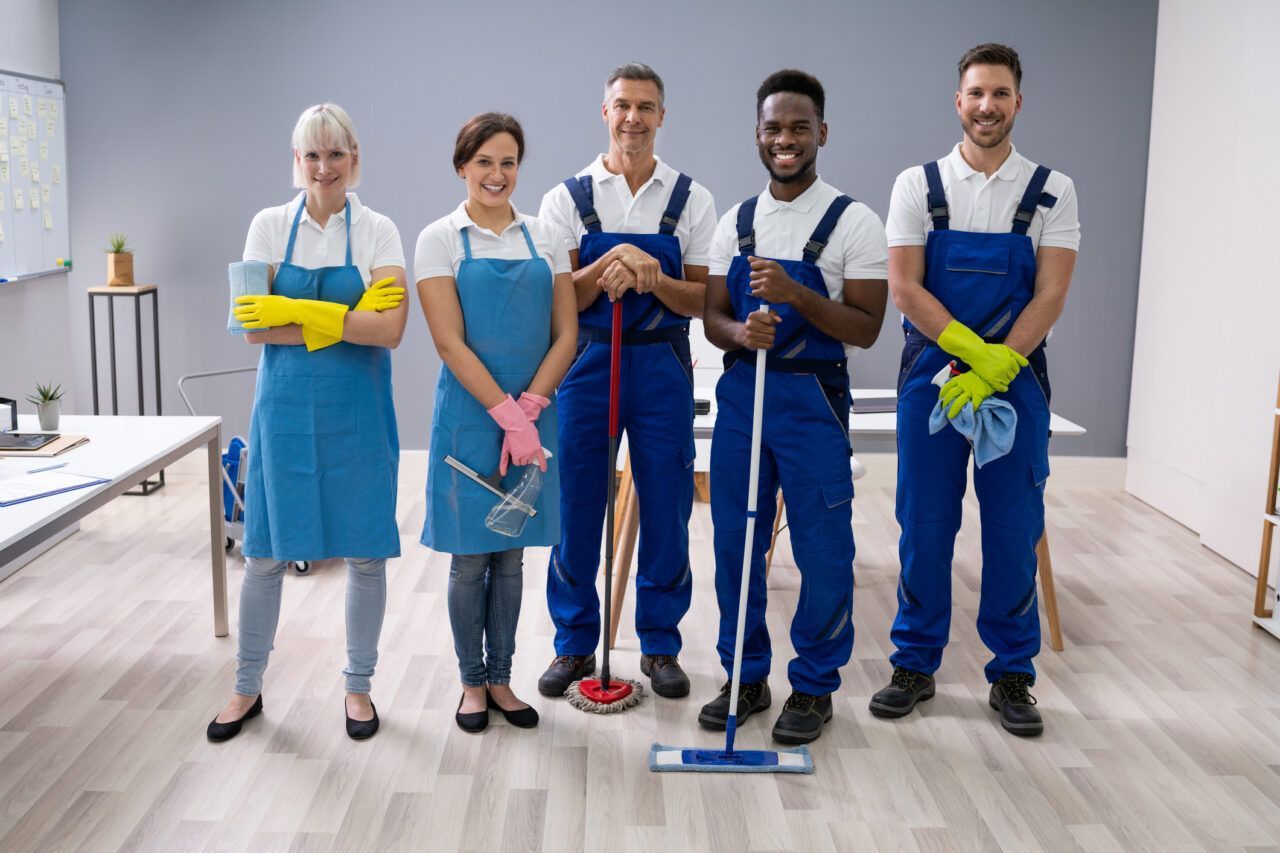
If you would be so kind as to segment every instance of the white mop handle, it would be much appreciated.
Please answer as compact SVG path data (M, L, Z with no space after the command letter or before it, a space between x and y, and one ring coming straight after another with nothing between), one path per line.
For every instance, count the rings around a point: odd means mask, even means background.
M761 348L757 351L752 423L752 435L747 506L747 516L737 620L729 712L730 718L736 718L739 689L751 564L758 503L757 497L759 477L767 351ZM762 303L757 312L768 314L768 305Z

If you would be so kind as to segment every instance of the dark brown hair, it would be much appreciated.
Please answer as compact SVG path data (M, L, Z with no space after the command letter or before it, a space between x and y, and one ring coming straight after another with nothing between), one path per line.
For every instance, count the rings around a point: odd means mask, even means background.
M963 55L958 64L959 77L962 79L967 69L973 65L1002 65L1008 67L1012 72L1015 79L1015 88L1020 89L1022 74L1022 68L1018 54L1012 47L997 43L985 43L972 48Z
M453 158L453 165L456 170L472 159L483 144L495 135L505 132L513 136L517 145L517 162L521 164L524 153L524 135L520 123L511 115L494 112L486 112L473 117L464 124L457 136Z

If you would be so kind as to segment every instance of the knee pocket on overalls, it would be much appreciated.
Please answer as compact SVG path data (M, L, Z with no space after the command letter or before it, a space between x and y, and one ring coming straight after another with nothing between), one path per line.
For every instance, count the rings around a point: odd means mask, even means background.
M1034 530L1043 526L1044 512L1044 492L1050 469L1047 459L1035 459L1026 467L1026 481L1016 482L1016 494L1001 500L999 504L983 506L983 522L1014 530ZM986 503L992 503L989 496Z
M787 502L793 550L804 553L820 553L841 548L852 538L851 517L851 503L855 493L850 473L846 472L841 478L804 487L793 499L784 491L784 498Z
M682 445L674 448L664 448L659 451L663 469L658 476L647 478L648 482L643 485L636 479L635 486L638 495L644 504L653 504L666 507L679 506L692 498L693 484L693 468L696 451L692 445L686 446ZM645 484L651 487L648 491L643 490Z

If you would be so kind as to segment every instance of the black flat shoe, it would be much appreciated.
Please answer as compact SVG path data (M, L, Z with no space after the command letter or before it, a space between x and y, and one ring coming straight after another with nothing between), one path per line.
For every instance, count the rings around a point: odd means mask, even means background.
M233 738L240 733L243 722L259 715L263 709L261 694L259 694L252 705L240 719L222 723L217 722L216 718L210 722L207 728L207 737L209 741L217 743L223 742Z
M380 721L374 704L370 701L373 712L372 719L365 721L356 720L346 715L346 733L352 740L364 740L372 737L379 729ZM344 699L344 715L345 713L345 697Z
M537 727L539 720L538 711L531 707L509 711L502 708L490 694L486 691L488 707L499 711L510 725L527 729Z
M469 733L478 733L483 731L487 728L489 721L489 714L487 709L477 712L463 713L459 711L455 713L455 721L462 730ZM465 694L460 699L458 709L461 705L465 698Z

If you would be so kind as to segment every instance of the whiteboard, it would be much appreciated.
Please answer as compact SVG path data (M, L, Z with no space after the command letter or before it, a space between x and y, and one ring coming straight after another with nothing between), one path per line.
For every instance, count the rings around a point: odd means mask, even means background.
M0 278L11 279L60 270L59 261L69 259L68 197L65 92L61 82L0 71Z

